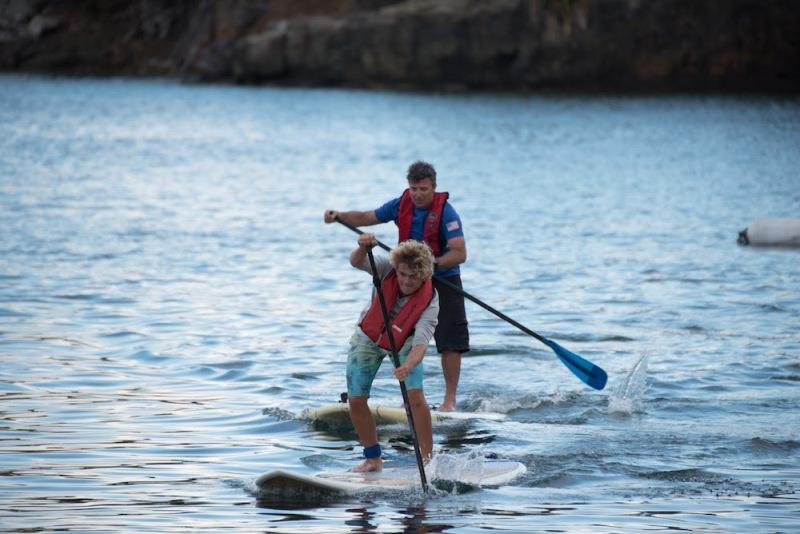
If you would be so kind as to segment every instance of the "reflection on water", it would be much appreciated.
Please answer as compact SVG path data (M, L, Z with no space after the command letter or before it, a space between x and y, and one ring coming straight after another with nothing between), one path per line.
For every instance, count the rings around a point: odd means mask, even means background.
M800 167L800 102L790 98L441 95L177 85L170 82L1 77L0 90L0 515L7 532L52 531L413 532L694 530L712 532L793 530L798 505L800 288L797 251L737 248L736 232L761 216L796 217L800 214L796 169ZM547 347L477 307L468 305L473 351L464 359L459 408L508 414L505 421L476 420L437 427L434 441L443 456L479 451L524 463L529 471L509 486L464 493L378 495L324 503L259 501L252 490L256 475L286 467L307 473L350 468L361 454L351 430L313 427L301 414L305 408L335 403L344 387L344 354L353 323L368 295L371 280L346 266L354 234L321 221L324 208L371 209L400 192L405 167L416 158L432 159L464 222L470 256L462 277L468 292L607 370L609 387L598 393L576 380ZM380 428L390 462L412 462L407 430L396 425ZM388 369L376 378L373 401L399 406L398 388ZM444 388L436 354L426 357L426 395L439 403ZM396 229L376 227L380 240L391 243Z

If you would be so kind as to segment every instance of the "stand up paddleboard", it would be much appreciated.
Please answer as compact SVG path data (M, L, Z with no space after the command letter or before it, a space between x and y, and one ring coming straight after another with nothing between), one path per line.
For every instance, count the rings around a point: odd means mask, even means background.
M749 226L740 232L736 242L741 245L791 247L800 247L800 219L784 218L765 218L756 220Z
M350 425L349 407L347 403L339 403L312 409L307 409L302 413L303 417L313 422L320 422L334 426ZM441 412L431 409L431 417L433 425L463 420L471 420L476 419L496 421L501 421L507 418L506 414L487 412ZM381 405L370 405L370 410L377 425L400 424L405 424L407 420L404 407L393 407Z
M350 471L340 472L326 472L310 475L283 470L272 471L262 475L255 481L260 497L279 497L308 498L365 493L386 493L412 490L420 486L418 469L415 465L407 467L390 467L378 472L356 473ZM479 480L466 482L462 481L445 481L447 486L452 487L453 483L470 487L494 487L506 484L526 472L526 467L519 462L507 460L485 460L482 466ZM437 479L431 481L437 487Z

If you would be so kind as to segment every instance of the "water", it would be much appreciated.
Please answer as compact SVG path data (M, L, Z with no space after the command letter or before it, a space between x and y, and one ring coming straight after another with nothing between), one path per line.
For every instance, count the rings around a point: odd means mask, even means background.
M73 80L0 77L0 526L4 532L484 532L637 532L668 529L702 532L796 532L800 517L800 255L797 250L737 248L736 234L759 216L800 217L800 102L797 98L436 95L337 90L186 86L167 81ZM304 408L335 402L343 389L345 347L371 281L346 265L355 235L339 225L322 224L324 208L371 209L401 191L405 166L418 157L433 161L465 224L470 259L462 272L467 291L607 370L609 385L601 393L583 386L545 346L469 303L473 350L463 362L460 408L508 413L508 421L451 425L435 432L435 445L445 460L476 451L524 462L529 472L510 486L460 493L376 495L337 502L281 503L256 498L252 481L264 471L287 467L308 473L350 467L361 453L352 433L317 430L299 416ZM381 438L394 463L413 462L403 427L381 429ZM434 352L425 359L428 399L440 403L443 383ZM399 390L387 369L375 383L374 400L399 405ZM395 229L376 227L379 238L391 244Z

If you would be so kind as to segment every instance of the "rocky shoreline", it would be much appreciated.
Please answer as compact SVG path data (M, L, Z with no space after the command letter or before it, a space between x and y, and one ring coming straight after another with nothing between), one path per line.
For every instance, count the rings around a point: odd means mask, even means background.
M405 0L92 0L0 0L0 71L84 75L173 76L191 80L239 83L461 90L539 90L774 92L797 93L800 88L800 2L793 0Z

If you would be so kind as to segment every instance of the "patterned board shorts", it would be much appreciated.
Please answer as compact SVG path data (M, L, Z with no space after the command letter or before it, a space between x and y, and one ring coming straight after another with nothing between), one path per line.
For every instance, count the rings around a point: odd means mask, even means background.
M369 397L373 381L383 360L388 356L391 364L391 351L384 350L358 332L351 337L346 372L348 396L360 396ZM404 382L408 390L418 389L422 391L423 375L423 362L420 362L411 372ZM404 345L398 352L401 364L405 362L412 346L412 337L409 337Z

